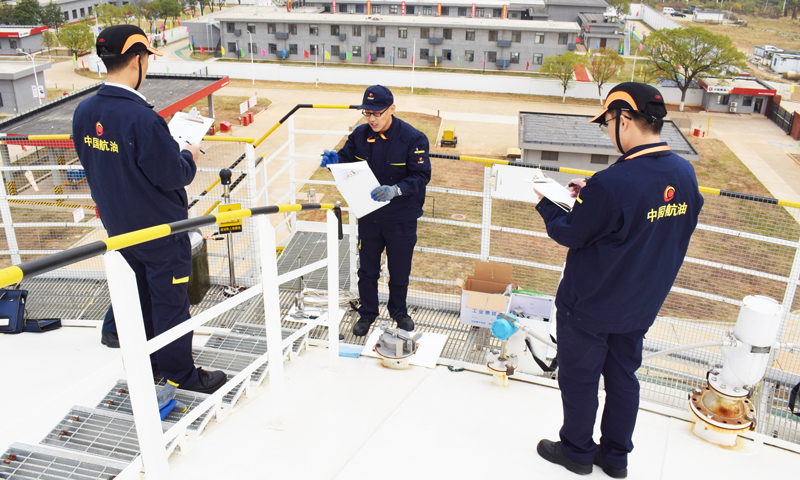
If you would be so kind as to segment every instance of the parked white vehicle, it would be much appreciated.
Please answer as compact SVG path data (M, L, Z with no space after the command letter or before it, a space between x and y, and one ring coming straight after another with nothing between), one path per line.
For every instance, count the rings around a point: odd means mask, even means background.
M673 8L669 7L665 7L662 9L662 13L666 15L670 15L676 11Z

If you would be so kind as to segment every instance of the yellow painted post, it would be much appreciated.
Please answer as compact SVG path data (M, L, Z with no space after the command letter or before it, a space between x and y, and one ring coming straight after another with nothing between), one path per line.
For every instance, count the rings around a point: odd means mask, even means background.
M62 187L60 185L56 185L55 187L54 185L54 193L57 195L63 195ZM59 204L64 202L64 198L60 198L55 200L57 201L55 202L59 203Z
M710 135L710 122L711 118L709 115L708 122L707 130L706 134L707 136Z
M18 193L15 186L15 182L14 181L10 181L8 182L7 183L7 194L10 195L17 195Z

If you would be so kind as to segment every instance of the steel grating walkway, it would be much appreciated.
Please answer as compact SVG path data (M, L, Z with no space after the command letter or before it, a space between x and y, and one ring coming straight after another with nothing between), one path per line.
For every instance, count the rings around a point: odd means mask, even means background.
M14 443L2 457L0 464L0 478L17 479L58 479L81 480L106 480L114 478L123 471L127 464L116 461L74 453L54 450L36 445L28 445L20 443Z

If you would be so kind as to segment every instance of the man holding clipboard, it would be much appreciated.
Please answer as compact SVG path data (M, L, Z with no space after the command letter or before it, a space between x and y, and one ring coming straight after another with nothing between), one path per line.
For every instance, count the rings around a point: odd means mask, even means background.
M559 442L541 440L536 448L540 456L577 474L590 474L594 463L612 478L625 478L627 474L627 456L633 448L632 438L639 404L639 385L635 373L642 361L643 337L654 321L680 269L703 204L693 167L660 140L660 132L667 112L660 92L650 85L624 82L611 90L600 113L590 120L610 135L613 144L622 155L612 166L588 179L571 181L575 203L569 213L544 197L536 207L543 219L550 237L569 249L563 278L556 293L559 378L564 416ZM598 386L601 373L605 380L606 399L602 419L599 446L592 439L598 403Z
M393 94L384 86L377 85L367 88L360 108L368 123L356 127L340 151L325 151L321 166L338 163L366 161L381 185L371 192L372 200L390 203L359 219L358 228L360 262L358 286L361 304L359 308L360 318L353 328L354 336L365 336L379 314L378 286L381 270L381 257L385 248L390 278L388 312L401 330L412 331L415 325L408 313L406 302L413 252L417 237L417 219L422 216L427 184L431 177L431 166L429 158L429 142L426 135L394 116Z

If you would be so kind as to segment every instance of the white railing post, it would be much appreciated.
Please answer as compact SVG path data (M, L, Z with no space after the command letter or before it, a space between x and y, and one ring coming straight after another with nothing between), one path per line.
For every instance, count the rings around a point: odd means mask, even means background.
M491 167L484 167L483 198L482 216L481 229L481 238L480 259L483 261L488 261L490 249L491 233L492 191L492 187L490 183L491 175Z
M254 148L252 144L247 143L245 146L245 154L247 177L248 182L247 187L248 208L253 208L258 206L258 188L255 163L256 158ZM257 228L252 222L247 222L247 226L250 236L250 245L253 247L259 244ZM260 265L260 249L254 247L255 256L255 265ZM258 278L257 270L252 276Z
M339 361L339 250L339 241L338 237L339 223L337 218L333 210L327 210L327 244L328 264L327 268L328 292L328 319L329 341L329 356L330 368L335 369Z
M296 178L296 164L295 157L296 153L295 148L295 126L294 117L293 115L288 118L289 154L289 204L296 204L297 200L296 191L297 193ZM297 212L291 212L290 215L291 220L289 222L291 234L297 231Z
M348 212L349 238L349 242L350 246L349 251L349 261L350 291L358 294L358 278L357 271L358 239L358 227L357 227L355 214L351 211Z
M258 218L258 235L260 243L261 267L261 273L269 369L269 380L272 399L272 407L276 423L280 423L285 397L284 372L279 290L276 252L275 231L271 223L269 215L263 215Z
M151 365L147 349L147 342L135 275L133 271L119 252L111 251L104 255L107 278L119 336L123 363L126 371L133 413L141 455L148 479L167 479L169 475L169 468L156 396Z

